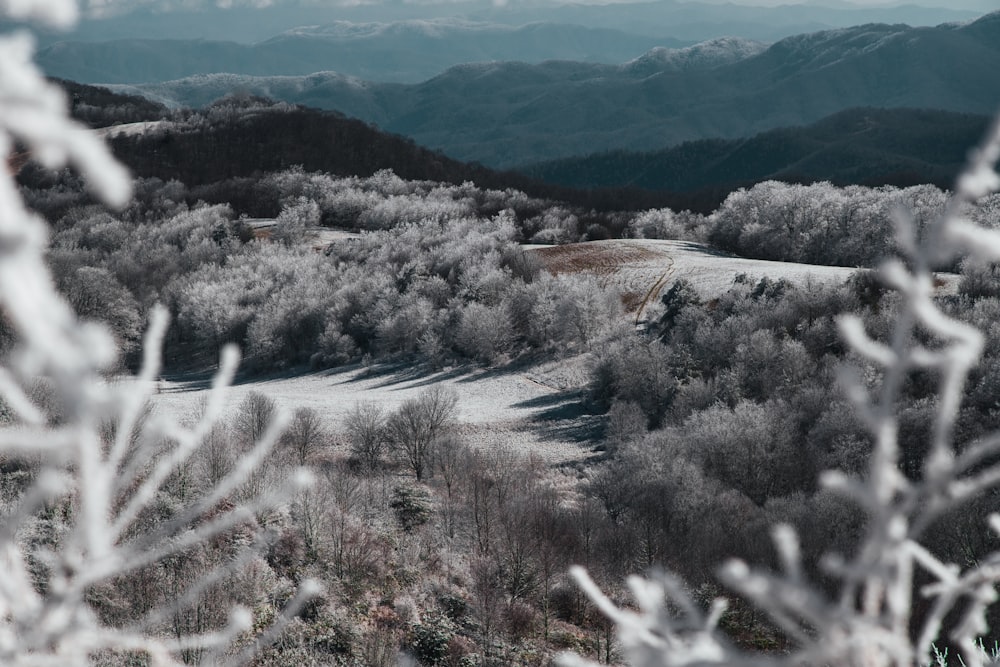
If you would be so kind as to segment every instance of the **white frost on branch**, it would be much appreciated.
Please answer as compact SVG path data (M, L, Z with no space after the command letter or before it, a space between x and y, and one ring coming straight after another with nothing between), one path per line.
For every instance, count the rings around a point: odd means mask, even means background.
M37 463L34 481L9 514L0 520L0 665L87 665L98 652L144 652L153 666L179 664L178 652L196 648L207 649L219 665L245 661L247 654L234 654L233 640L251 626L247 610L233 609L227 627L202 635L171 637L156 633L161 621L196 600L201 592L243 564L247 556L239 556L196 581L170 608L153 610L126 629L103 625L87 597L94 587L206 542L274 507L311 481L308 473L294 474L284 487L228 510L223 502L260 466L279 436L284 421L277 420L236 468L213 488L153 527L136 528L141 515L151 509L171 474L186 464L221 411L223 394L231 380L239 357L234 349L225 349L205 415L191 428L160 420L142 425L143 405L153 392L160 369L159 351L168 318L162 308L153 311L140 376L112 386L102 378L117 357L111 334L99 325L82 324L57 292L43 259L48 236L44 222L25 208L6 162L16 145L48 169L71 165L84 175L92 191L112 206L122 206L130 199L130 177L95 135L67 118L65 93L45 79L32 62L33 39L26 31L0 37L0 306L16 335L17 345L0 374L0 399L14 413L15 423L0 429L0 455L28 457ZM17 534L44 505L62 502L72 509L66 532L51 551L25 546ZM77 20L76 4L70 0L0 0L0 15L65 27ZM30 389L41 377L50 388L62 413L58 426L49 425L52 417L32 400ZM308 582L258 644L269 640L317 588ZM30 565L33 561L47 568L48 579L41 588L33 579ZM102 439L102 423L117 426L110 443Z
M778 526L773 534L783 572L761 571L735 559L720 571L721 580L767 614L794 644L788 654L750 654L730 646L716 630L714 614L705 619L679 586L664 587L669 578L629 579L639 612L618 609L579 568L572 574L601 611L615 622L623 652L633 667L677 665L828 665L868 667L909 667L934 663L933 644L939 637L947 615L952 629L947 639L959 648L965 666L980 667L987 656L978 640L987 630L985 612L997 599L996 586L1000 579L1000 551L966 569L940 561L921 543L933 522L970 499L1000 485L1000 465L988 462L1000 455L1000 433L956 450L951 437L969 371L978 363L985 342L981 332L944 314L933 301L933 268L967 253L995 261L1000 260L1000 234L969 222L959 212L1000 186L995 166L1000 154L1000 117L978 150L974 150L944 213L918 236L916 227L906 215L897 216L897 245L907 261L892 260L882 267L883 280L901 294L901 310L886 342L871 339L859 317L844 315L840 321L841 334L854 352L882 369L881 383L872 394L854 370L842 374L847 393L875 438L866 476L854 479L838 471L825 472L820 482L854 500L867 516L866 533L853 556L828 555L819 563L827 576L839 583L839 592L832 596L803 578L796 535L790 526ZM932 368L940 379L938 406L919 483L901 474L896 405L909 372ZM912 618L914 593L929 600L929 610L923 618ZM916 343L917 331L931 335L937 344L930 348ZM983 517L990 530L1000 535L1000 516ZM576 656L565 655L561 664L574 666L591 664ZM667 600L681 612L678 618L664 611ZM911 637L914 621L920 624L916 637ZM917 579L931 583L916 587Z

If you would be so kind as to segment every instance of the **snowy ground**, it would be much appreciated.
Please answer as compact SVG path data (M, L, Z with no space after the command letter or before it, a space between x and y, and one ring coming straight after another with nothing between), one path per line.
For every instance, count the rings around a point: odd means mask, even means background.
M585 358L580 357L566 361L498 371L465 368L428 374L412 368L358 367L290 376L259 378L231 387L226 398L230 414L251 390L264 393L287 411L306 406L317 410L336 433L345 416L360 401L373 401L389 411L435 384L454 390L458 396L458 418L461 436L470 445L481 448L508 446L525 455L532 455L552 464L580 461L595 455L592 439L602 420L583 411L578 389L585 381ZM183 421L195 414L207 391L207 379L174 378L160 382L159 392L154 398L156 408Z
M158 121L148 121L120 124L96 129L94 132L100 137L107 139L119 136L134 136L144 134L150 131L160 129L169 129L175 125L173 121L160 120Z

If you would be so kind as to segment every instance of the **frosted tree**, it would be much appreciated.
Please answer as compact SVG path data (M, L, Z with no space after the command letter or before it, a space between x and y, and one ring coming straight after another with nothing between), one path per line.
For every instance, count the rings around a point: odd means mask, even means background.
M979 359L985 342L980 331L947 316L935 305L933 269L968 253L981 260L1000 261L1000 233L973 224L962 212L1000 186L994 167L1000 154L1000 119L979 149L975 150L942 216L918 233L916 224L905 214L897 214L897 245L907 261L889 260L880 268L885 281L900 293L902 305L888 341L872 340L859 318L845 314L839 324L850 349L881 370L874 392L863 383L859 372L845 372L844 381L848 394L873 435L874 446L866 474L857 479L835 471L824 474L820 482L852 499L867 515L865 535L853 556L830 554L819 563L826 575L839 582L839 592L831 597L805 577L795 532L788 526L779 525L772 531L783 572L764 572L736 559L723 567L720 579L767 614L794 644L786 655L749 654L732 647L716 629L726 604L718 599L706 614L687 595L681 582L668 574L628 580L638 610L619 609L580 568L573 574L598 607L615 622L626 659L634 666L787 664L880 667L931 664L934 644L949 617L950 633L946 640L959 647L965 666L978 667L986 658L976 639L987 632L985 611L997 598L995 587L1000 578L1000 551L967 568L939 561L926 546L928 527L950 511L1000 485L1000 433L956 449L951 437L968 373ZM898 464L906 443L899 440L895 408L907 374L919 370L936 372L940 387L930 447L918 482L904 476ZM914 594L927 598L929 612L913 619ZM990 529L1000 535L1000 514L983 518ZM590 664L569 654L561 659L565 666Z
M202 419L190 428L161 419L145 420L143 406L159 373L159 346L166 324L165 311L155 310L145 341L145 356L139 376L112 384L101 376L115 361L116 352L111 334L100 325L81 323L56 291L43 259L47 236L44 222L25 208L6 162L0 164L0 306L17 341L0 372L0 397L12 421L0 430L0 457L28 461L33 477L27 489L11 502L0 522L0 665L85 665L95 657L118 653L143 654L151 665L176 665L179 653L198 647L211 663L242 662L279 627L251 639L244 633L238 650L232 641L251 627L250 613L234 609L227 627L198 636L167 636L156 631L166 619L247 559L240 554L196 581L168 608L154 609L125 628L103 625L88 596L94 588L221 535L280 502L292 488L277 489L235 508L227 500L261 462L277 439L283 422L273 422L247 456L213 487L163 521L148 521L148 514L171 475L188 462L220 411L224 392L238 362L236 350L224 349L218 377ZM93 134L67 119L65 95L32 64L33 40L27 32L0 37L0 155L7 158L17 142L45 167L73 166L86 177L92 191L112 206L124 205L131 194L128 175ZM77 8L71 0L0 0L0 14L66 28L76 20ZM65 516L60 535L45 549L25 537L38 510L59 507ZM315 588L305 584L278 621L279 626ZM51 400L41 405L32 389L41 382ZM292 476L287 487L300 487L309 481L305 473Z

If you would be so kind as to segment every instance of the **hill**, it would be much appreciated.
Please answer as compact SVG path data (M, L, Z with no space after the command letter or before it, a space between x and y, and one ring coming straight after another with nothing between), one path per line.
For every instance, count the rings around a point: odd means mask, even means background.
M740 140L702 140L659 151L647 152L615 151L529 165L520 170L528 176L556 184L580 188L611 187L635 187L652 190L691 191L709 188L733 189L765 180L808 183L827 180L836 184L905 185L931 183L948 189L965 161L967 148L986 132L989 117L928 110L863 108L842 111L806 127L777 129Z
M931 28L876 24L789 37L758 54L715 67L689 69L636 67L633 62L617 66L558 61L533 64L510 62L457 66L428 81L414 85L371 83L329 72L302 77L260 77L209 75L159 84L117 88L175 104L199 106L234 89L343 112L460 159L504 167L607 150L652 150L704 138L741 138L777 128L809 124L831 114L854 107L935 108L962 113L991 114L1000 102L1000 11L965 25L947 24Z
M141 97L125 96L97 87L61 81L69 91L74 115L95 128L114 125L103 130L118 157L137 175L179 180L194 188L228 181L226 193L244 212L268 216L273 203L263 206L248 199L252 177L296 165L333 174L367 176L386 168L408 178L461 184L469 180L486 189L516 189L538 198L565 201L582 208L604 211L666 207L710 213L734 190L766 179L799 182L831 181L839 184L904 185L927 183L949 188L968 147L982 134L986 117L925 110L854 109L833 115L811 126L776 130L745 140L707 140L688 143L674 149L649 153L614 152L526 166L522 172L506 172L458 161L360 121L335 112L295 107L252 98L231 98L201 111L178 115Z
M119 94L100 87L62 81L58 82L69 92L73 116L103 134L116 156L137 176L179 181L198 190L204 200L231 202L238 211L266 217L277 214L278 201L259 201L252 183L262 174L296 167L342 176L369 176L386 168L407 179L462 184L470 181L483 188L519 190L533 197L563 201L583 208L603 211L672 206L681 209L696 207L692 196L640 191L626 188L582 190L551 185L514 172L502 172L476 164L463 163L361 121L334 112L298 107L247 96L226 98L198 112L176 113L144 98ZM23 185L40 186L51 178L21 153L13 158Z

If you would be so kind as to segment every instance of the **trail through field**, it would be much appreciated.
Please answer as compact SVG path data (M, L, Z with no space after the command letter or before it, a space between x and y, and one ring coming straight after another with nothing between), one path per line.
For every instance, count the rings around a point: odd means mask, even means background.
M524 455L531 455L551 464L569 463L594 456L594 435L600 431L602 419L584 411L578 387L584 385L586 358L578 357L556 363L552 362L511 370L461 369L430 373L411 367L351 367L329 371L255 379L237 383L227 391L227 414L232 414L250 391L263 393L289 412L305 407L316 409L334 433L340 431L345 417L358 402L368 401L378 403L388 412L436 384L457 392L459 435L470 445L478 448L509 447ZM208 377L175 377L161 381L154 402L157 409L182 420L193 418L208 390ZM340 433L340 447L347 447Z

